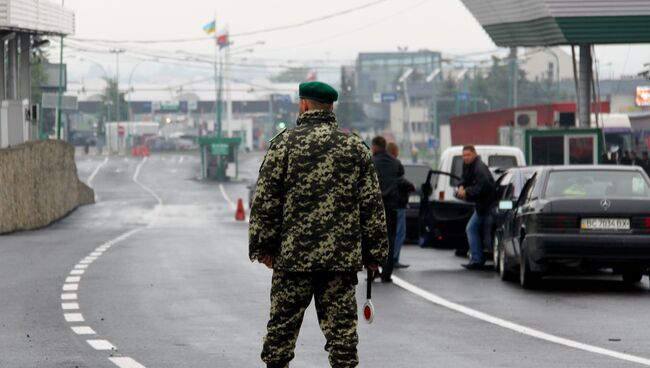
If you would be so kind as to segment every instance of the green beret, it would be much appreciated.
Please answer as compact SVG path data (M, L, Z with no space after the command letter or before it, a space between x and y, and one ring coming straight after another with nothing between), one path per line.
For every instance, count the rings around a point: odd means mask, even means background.
M325 83L315 81L313 82L307 82L300 84L299 89L299 97L305 99L313 100L318 102L330 104L338 100L338 92L334 88L329 85Z

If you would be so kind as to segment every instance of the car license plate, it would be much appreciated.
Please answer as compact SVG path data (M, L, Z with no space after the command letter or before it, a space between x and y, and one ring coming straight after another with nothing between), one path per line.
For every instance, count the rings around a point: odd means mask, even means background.
M616 231L630 230L630 219L599 218L588 218L586 219L582 219L581 224L581 229L584 230L618 230Z

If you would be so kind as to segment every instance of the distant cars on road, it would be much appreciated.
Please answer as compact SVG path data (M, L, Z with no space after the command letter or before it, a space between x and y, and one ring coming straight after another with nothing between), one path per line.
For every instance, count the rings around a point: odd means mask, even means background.
M543 276L552 274L580 270L590 271L608 267L621 275L625 282L639 282L650 266L650 179L640 168L629 166L563 166L536 168L532 176L526 183L517 199L502 201L499 205L502 211L508 212L498 231L500 237L498 246L500 275L504 279L515 279L517 275L522 286L528 288L536 286Z

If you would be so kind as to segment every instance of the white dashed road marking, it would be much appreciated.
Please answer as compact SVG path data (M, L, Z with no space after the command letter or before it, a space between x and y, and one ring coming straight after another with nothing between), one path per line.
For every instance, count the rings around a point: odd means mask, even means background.
M147 368L134 360L128 357L111 357L113 358L109 358L109 360L119 367L122 368Z
M64 284L62 290L65 291L77 291L78 289L78 284Z
M117 350L114 345L112 345L109 341L105 340L87 340L87 343L96 350L102 351L111 350Z
M74 332L78 335L93 335L97 333L91 328L87 326L73 326L75 327L71 327L72 331Z
M145 227L134 229L127 232L117 237L98 247L91 253L77 264L66 279L62 289L65 292L79 290L79 283L87 268L107 251L110 247L127 239L149 227L154 224L163 206L163 201L153 190L138 181L138 177L143 165L149 160L145 157L137 167L132 180L145 191L155 198L158 203L154 209L152 218L149 224ZM131 358L127 357L112 357L108 359L121 368L146 368ZM118 349L107 340L98 339L86 340L90 346L96 350L103 351L110 350L115 351ZM67 323L78 323L85 322L84 316L80 313L64 313L63 315ZM97 333L89 326L70 326L73 332L79 335L96 335ZM62 309L65 311L80 310L78 302L66 302L61 304ZM60 300L67 301L77 301L79 296L75 293L63 293ZM97 167L91 176L88 181L89 185L102 167L108 162L108 157L102 164ZM127 158L124 162L128 162Z
M85 321L83 315L79 313L65 313L64 316L65 320L70 323L73 322L83 322Z
M80 308L78 303L62 303L62 309L65 310L79 310Z
M625 361L636 363L650 367L650 359L636 356L582 343L550 334L508 321L464 306L450 301L431 293L416 286L397 277L393 276L394 284L399 287L416 295L434 304L468 316L515 332L534 338L576 349Z

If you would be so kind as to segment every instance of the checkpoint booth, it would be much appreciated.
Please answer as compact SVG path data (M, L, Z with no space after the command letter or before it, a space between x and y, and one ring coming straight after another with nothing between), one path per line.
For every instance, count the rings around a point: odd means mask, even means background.
M239 153L242 142L242 138L238 137L231 138L215 137L201 137L199 140L202 168L202 178L206 180L227 181L233 179L238 179L239 175Z
M573 129L562 128L560 129L529 129L525 131L525 153L528 164L532 166L561 165L594 165L603 163L604 144L603 133L601 129Z

